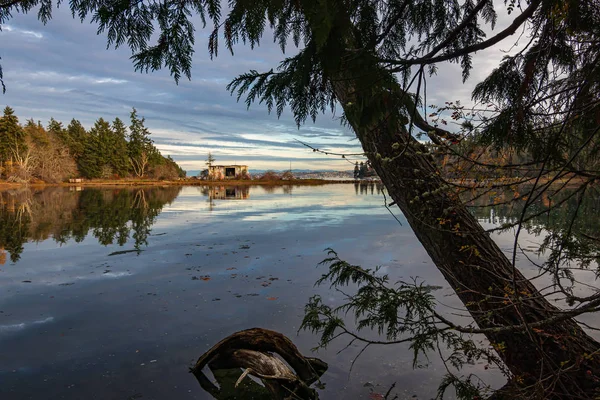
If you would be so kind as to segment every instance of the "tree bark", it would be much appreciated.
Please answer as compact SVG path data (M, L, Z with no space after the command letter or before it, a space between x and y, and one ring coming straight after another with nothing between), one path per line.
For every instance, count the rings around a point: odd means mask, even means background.
M402 93L388 73L373 66L372 73L365 72L365 62L356 67L342 62L327 71L333 90L370 161L394 201L400 209L434 263L457 294L480 328L494 328L539 322L557 315L558 309L541 295L531 282L516 269L443 180L426 148L410 135L406 128L406 118L401 115L397 105ZM521 388L527 388L525 396L529 398L592 398L597 392L600 373L599 343L586 334L574 320L569 319L539 328L486 334L489 339ZM409 116L415 110L407 110Z

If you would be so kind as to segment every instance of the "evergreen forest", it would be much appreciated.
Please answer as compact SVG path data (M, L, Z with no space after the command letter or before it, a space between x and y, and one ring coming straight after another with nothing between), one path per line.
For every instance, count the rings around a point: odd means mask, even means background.
M73 119L66 125L52 117L46 126L31 119L22 124L11 107L7 106L0 120L0 179L10 182L21 183L36 182L57 183L77 178L94 179L120 179L125 178L171 180L185 177L186 173L170 156L164 157L156 147L145 124L144 118L139 117L135 108L130 114L130 126L117 117L111 122L99 117L90 129L86 129L79 120Z

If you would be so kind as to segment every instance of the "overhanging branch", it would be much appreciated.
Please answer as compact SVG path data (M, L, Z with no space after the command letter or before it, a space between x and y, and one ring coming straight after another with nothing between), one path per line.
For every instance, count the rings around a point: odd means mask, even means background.
M423 118L418 111L411 114L413 124L422 131L426 132L433 142L439 145L441 142L436 138L438 137L443 139L452 140L459 140L459 136L455 134L443 129L436 126L432 126L426 121ZM411 96L407 94L404 94L399 97L402 106L406 108L407 111L415 110L415 104Z
M486 49L498 43L508 37L514 34L517 30L527 19L531 17L541 4L542 0L534 0L518 17L513 20L512 24L499 33L495 36L482 42L469 46L463 48L453 52L434 57L428 55L424 57L407 60L381 59L378 61L390 65L398 65L399 67L390 69L390 72L398 72L411 65L424 65L451 60L471 53Z

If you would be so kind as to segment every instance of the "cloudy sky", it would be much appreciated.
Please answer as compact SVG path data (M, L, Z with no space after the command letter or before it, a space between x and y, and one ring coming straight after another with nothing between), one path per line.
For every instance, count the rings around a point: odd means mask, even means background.
M21 121L32 118L46 124L50 117L67 123L73 118L79 119L88 129L99 116L111 120L118 116L127 122L132 106L144 117L162 154L170 155L189 171L196 171L204 167L207 152L211 151L219 163L247 163L251 169L287 169L292 161L292 168L318 170L329 169L344 170L353 168L347 161L313 152L294 141L297 139L331 151L354 153L360 150L353 133L340 125L338 116L327 114L297 129L290 112L286 112L280 119L267 113L266 107L256 105L248 110L226 91L225 87L232 78L251 69L268 70L277 66L282 57L280 49L267 38L254 50L239 45L234 57L222 50L217 59L210 61L207 50L207 30L198 29L191 82L183 78L177 86L166 71L145 74L134 72L128 48L106 50L106 37L96 35L96 26L72 18L65 6L55 11L53 19L45 26L36 19L35 11L28 15L17 15L2 27L0 53L7 91L1 98L0 104L13 106ZM475 59L472 77L466 85L462 84L458 67L454 64L440 65L438 75L428 80L428 104L441 104L445 101L469 99L472 87L494 67L513 43L506 42ZM513 19L503 14L504 2L500 0L497 4L500 16L496 31L506 26Z

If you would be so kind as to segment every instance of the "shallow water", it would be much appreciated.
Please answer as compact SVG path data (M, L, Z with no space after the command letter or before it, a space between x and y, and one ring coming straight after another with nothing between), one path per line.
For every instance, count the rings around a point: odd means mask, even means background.
M323 186L226 188L176 187L145 189L51 189L35 192L24 190L0 193L0 258L0 326L0 399L212 399L187 370L200 355L225 336L242 329L262 326L288 335L305 355L317 356L330 364L319 393L320 399L375 398L395 382L399 398L431 399L444 372L442 365L432 357L429 368L412 368L412 352L405 346L371 347L350 367L362 347L356 344L337 354L349 342L341 338L326 349L310 354L318 339L309 332L297 332L308 297L319 293L330 304L340 304L343 294L325 287L313 287L324 269L316 265L327 256L323 249L334 248L344 260L367 267L381 265L392 281L416 276L443 288L438 294L448 306L459 305L399 211L400 224L390 215L376 185L335 184ZM501 376L477 364L470 368L495 385L503 384ZM494 235L502 247L510 246L510 235Z

